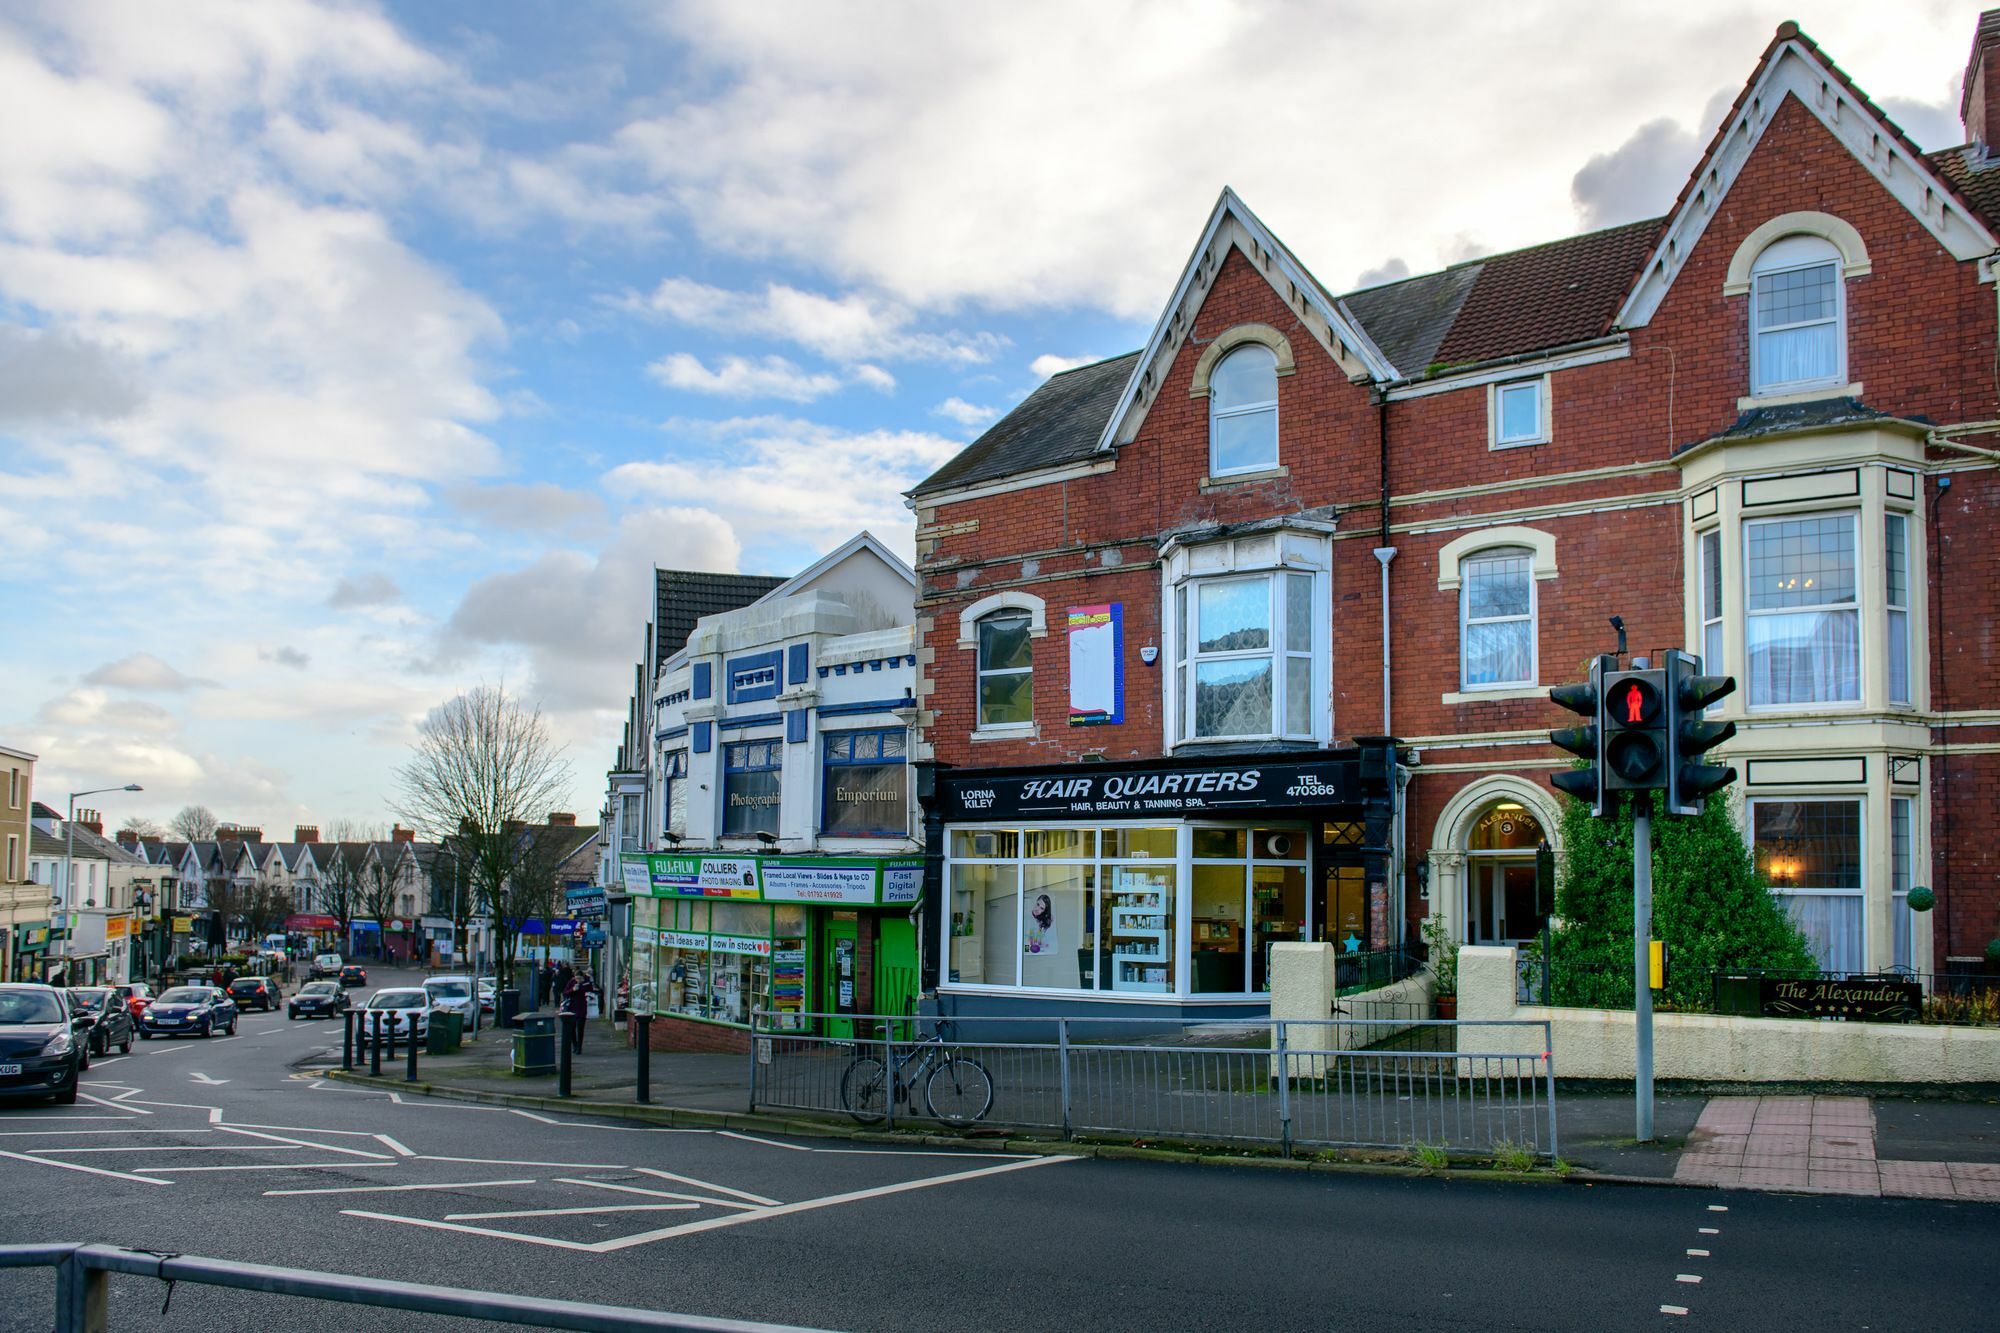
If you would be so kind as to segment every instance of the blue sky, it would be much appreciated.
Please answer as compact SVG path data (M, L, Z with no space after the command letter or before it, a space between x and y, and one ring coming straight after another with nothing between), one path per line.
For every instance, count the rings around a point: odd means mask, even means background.
M652 565L788 573L865 526L908 555L912 520L899 495L1058 368L1139 345L1222 185L1231 184L1335 290L1663 210L1780 18L1796 17L1926 148L1956 141L1956 87L1977 5L1686 6L1529 2L1514 5L1058 4L397 4L124 0L9 5L0 27L0 321L0 641L0 741L41 753L38 795L139 780L148 792L101 801L110 824L201 800L223 817L266 826L392 817L392 774L425 710L471 684L497 681L541 704L575 765L575 809L594 811L641 640Z

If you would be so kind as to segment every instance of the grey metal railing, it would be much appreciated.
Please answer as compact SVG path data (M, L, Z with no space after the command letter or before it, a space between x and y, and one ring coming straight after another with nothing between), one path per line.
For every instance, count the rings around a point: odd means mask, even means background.
M49 1266L56 1269L55 1333L101 1333L108 1328L109 1278L113 1273L153 1279L166 1283L200 1285L538 1327L605 1333L625 1333L629 1330L682 1330L691 1333L803 1333L795 1327L659 1312L563 1299L549 1299L363 1277L90 1244L41 1245L0 1245L0 1268Z
M1060 1135L1272 1144L1288 1154L1300 1147L1405 1149L1421 1144L1469 1154L1511 1147L1553 1159L1557 1151L1555 1092L1547 1021L1440 1022L1394 1005L1361 1004L1370 1014L1315 1021L1232 1020L1189 1024L1098 1017L894 1019L815 1014L755 1014L750 1066L750 1109L845 1115L889 1127L939 1124L926 1108L925 1081L947 1059L975 1062L991 1082L992 1102L977 1127L1057 1131ZM880 1069L898 1069L894 1092L858 1105L854 1079L882 1081Z

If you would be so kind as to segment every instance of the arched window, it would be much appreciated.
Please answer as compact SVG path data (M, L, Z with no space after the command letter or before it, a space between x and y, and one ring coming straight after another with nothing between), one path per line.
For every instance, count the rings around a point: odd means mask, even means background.
M1460 564L1462 624L1462 685L1467 690L1533 684L1536 678L1534 551L1520 547L1487 548L1464 558Z
M1272 350L1260 343L1247 343L1225 356L1210 376L1211 430L1210 476L1221 476L1269 469L1278 465L1277 410L1277 360Z
M1025 609L1007 608L990 613L977 621L977 725L981 728L1029 724L1033 717L1031 616Z
M1797 233L1765 246L1752 265L1751 334L1751 377L1753 394L1781 393L1844 382L1846 337L1841 253L1827 238Z

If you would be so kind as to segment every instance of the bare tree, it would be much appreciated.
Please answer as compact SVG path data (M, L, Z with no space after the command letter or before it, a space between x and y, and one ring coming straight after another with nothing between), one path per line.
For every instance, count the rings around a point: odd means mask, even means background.
M524 828L518 835L523 846L507 892L508 915L516 920L535 918L545 920L560 915L562 896L559 873L567 842L564 833L572 831L546 826Z
M119 834L131 834L140 838L151 837L163 837L166 830L157 822L145 816L135 815L126 818L119 827Z
M341 817L330 822L321 833L324 839L337 843L371 843L385 841L389 838L389 832L378 822L372 823Z
M361 915L375 922L378 929L377 939L386 957L389 920L396 915L395 896L395 880L378 856L365 854L358 880Z
M347 949L352 938L352 922L364 913L362 875L369 848L364 842L321 843L325 851L316 851L315 857L320 869L320 888L323 913L338 922L342 953Z
M241 896L239 911L242 918L251 930L253 940L260 941L266 936L281 931L286 918L294 911L293 897L289 888L261 881L252 884Z
M206 907L215 917L211 942L216 953L226 952L229 942L229 927L232 921L241 917L247 895L228 874L220 874L207 879L204 884Z
M190 804L183 807L169 822L169 828L179 839L190 842L213 840L219 826L217 818L208 807L198 804Z
M569 792L570 772L561 748L554 743L537 707L528 707L499 687L480 686L434 709L420 725L410 760L398 770L400 817L435 842L454 841L465 858L467 877L480 907L490 921L501 985L510 982L517 943L507 899L510 881L532 845L519 836L528 824L560 804Z

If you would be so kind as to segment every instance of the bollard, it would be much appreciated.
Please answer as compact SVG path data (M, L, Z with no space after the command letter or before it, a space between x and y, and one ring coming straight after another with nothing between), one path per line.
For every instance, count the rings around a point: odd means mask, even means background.
M418 1055L417 1018L413 1015L410 1024L410 1031L407 1043L407 1063L404 1081L411 1083L418 1081Z
M354 1057L355 1012L351 1010L342 1010L343 1036L342 1069L350 1072L354 1067Z
M572 1054L570 1034L570 1025L574 1018L567 1010L558 1013L557 1033L560 1045L558 1057L558 1096L564 1098L571 1097L572 1063Z
M641 1104L650 1103L650 1060L649 1031L651 1019L650 1015L634 1016L637 1033L637 1056L636 1101Z
M386 1022L387 1031L385 1059L393 1065L397 1052L397 1045L398 1013L393 1010L387 1011Z
M371 1011L372 1019L372 1031L369 1042L369 1070L371 1077L379 1077L381 1072L382 1018L381 1011Z

